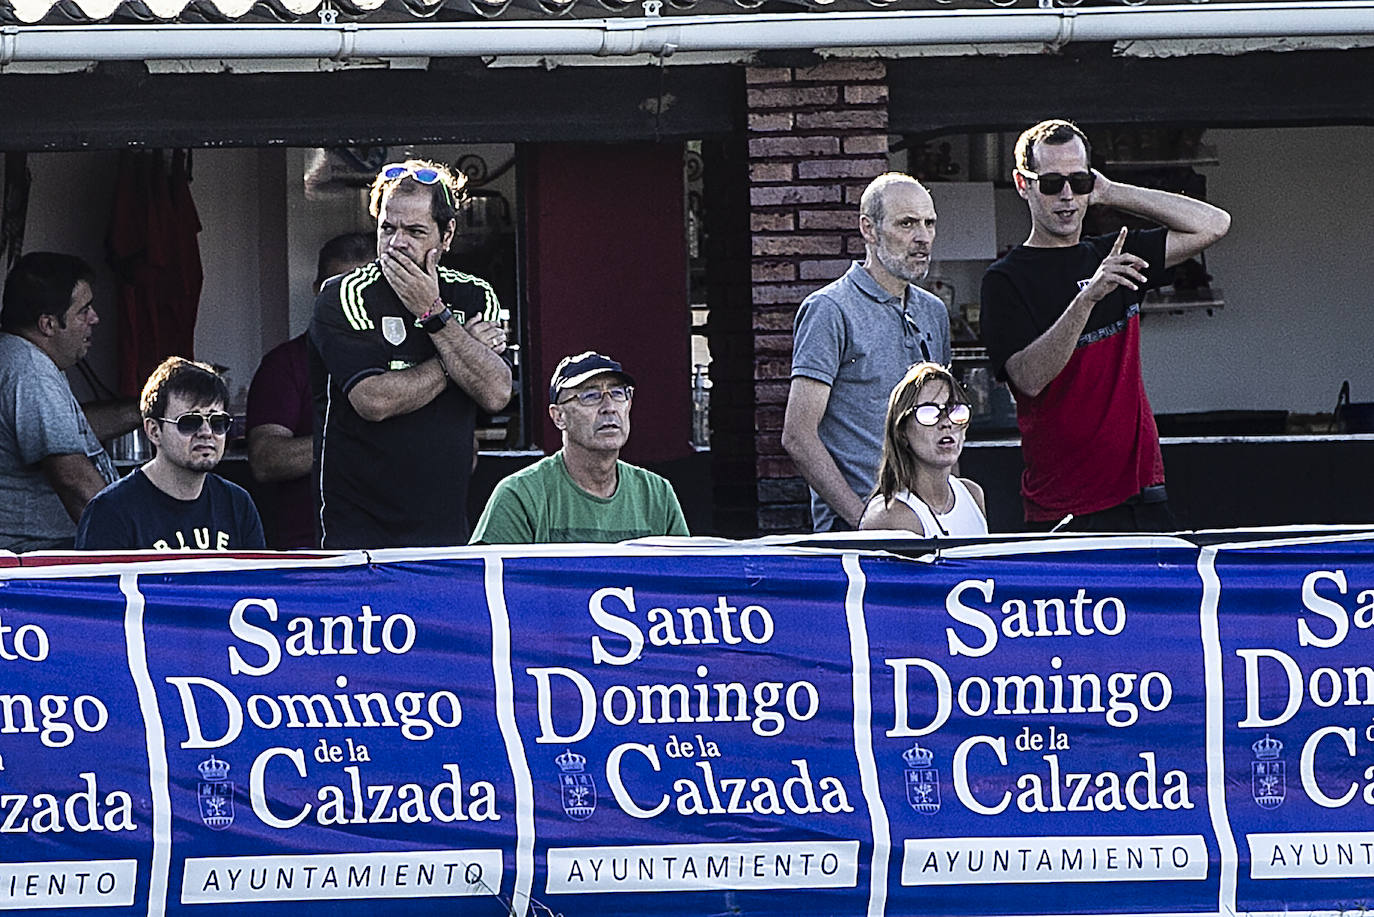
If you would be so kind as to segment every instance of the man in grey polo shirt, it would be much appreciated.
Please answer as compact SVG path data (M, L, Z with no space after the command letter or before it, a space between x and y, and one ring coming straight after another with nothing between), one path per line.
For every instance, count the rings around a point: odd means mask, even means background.
M913 285L927 274L937 218L930 194L916 179L901 173L886 173L873 180L862 195L858 226L866 245L866 260L854 263L844 276L806 297L796 314L791 382L781 441L811 489L813 531L821 532L855 529L874 482L881 451L884 418L889 393L911 364L924 360L950 364L949 316L941 300Z
M117 478L114 466L100 442L134 428L138 408L127 401L82 407L75 399L64 372L86 356L98 318L93 304L92 269L80 258L58 253L36 252L22 256L6 278L0 321L0 484L0 549L17 552L71 547L77 521L90 497Z

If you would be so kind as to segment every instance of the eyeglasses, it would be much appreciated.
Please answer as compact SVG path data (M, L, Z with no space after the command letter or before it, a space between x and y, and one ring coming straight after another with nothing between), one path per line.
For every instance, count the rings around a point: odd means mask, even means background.
M1016 170L1027 179L1036 182L1040 193L1047 196L1059 195L1067 181L1074 195L1088 195L1095 187L1096 174L1089 172L1075 172L1068 175L1057 173L1045 173L1039 174L1023 169Z
M573 397L557 402L562 405L575 400L585 407L599 406L605 396L609 396L611 402L622 403L627 402L632 398L634 390L633 386L620 386L602 390L587 390L576 393Z
M188 437L195 435L207 424L213 436L222 436L227 433L231 425L232 418L230 414L223 412L213 412L206 414L194 412L187 412L174 419L170 418L156 418L159 422L168 423L174 423L179 433Z
M392 181L409 176L422 185L431 186L437 184L441 184L446 201L452 204L448 183L442 181L442 174L434 168L409 166L402 163L393 163L383 167L381 174L386 181Z
M921 403L908 410L907 414L913 416L920 425L930 427L938 424L942 416L947 417L953 425L963 425L968 423L971 417L971 406L965 402L951 402L944 405L933 403Z

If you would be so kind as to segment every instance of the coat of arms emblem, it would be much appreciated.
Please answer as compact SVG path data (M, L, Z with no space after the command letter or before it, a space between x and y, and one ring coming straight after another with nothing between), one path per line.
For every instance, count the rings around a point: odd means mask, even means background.
M588 818L594 813L597 802L596 786L594 780L590 774L585 773L586 757L568 750L554 760L562 771L558 778L564 812L569 818L580 821Z
M387 342L394 346L398 346L405 340L407 333L404 319L394 316L383 316L381 328L383 337Z
M234 783L227 778L230 767L229 763L217 758L213 754L210 758L202 762L197 766L201 776L197 790L198 807L203 823L212 830L224 830L234 822Z
M1252 745L1256 760L1251 762L1252 778L1252 792L1255 803L1264 809L1275 809L1284 802L1286 791L1285 764L1280 758L1284 744L1279 740L1271 737L1266 733L1265 737Z
M922 747L917 743L913 743L912 747L902 753L907 765L904 773L907 801L914 810L922 814L935 814L941 808L939 770L932 766L933 754L930 750Z

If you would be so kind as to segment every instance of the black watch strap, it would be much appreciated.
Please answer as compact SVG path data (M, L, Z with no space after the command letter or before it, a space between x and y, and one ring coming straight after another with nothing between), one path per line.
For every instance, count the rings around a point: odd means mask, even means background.
M429 334L434 334L441 330L444 326L453 316L452 310L447 307L431 316L420 323L422 329Z

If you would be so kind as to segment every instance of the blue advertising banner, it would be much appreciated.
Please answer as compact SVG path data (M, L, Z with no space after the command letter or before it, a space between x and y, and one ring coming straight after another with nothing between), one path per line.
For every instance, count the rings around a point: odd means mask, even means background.
M1238 861L1234 898L1238 910L1367 909L1374 903L1374 675L1374 545L1367 541L1332 541L1324 544L1245 546L1203 552L1204 570L1214 569L1223 690L1221 694L1227 808Z
M400 552L297 558L206 557L0 567L0 911L70 914L561 914L567 917L666 914L1114 915L1323 913L1368 907L1374 870L1374 535L1197 545L1174 538L1064 539L966 546L918 555L722 543Z
M148 668L161 717L173 840L167 884L167 902L197 905L291 902L291 913L374 914L378 899L406 899L406 913L463 913L469 898L484 899L473 913L493 913L493 899L509 899L512 888L505 852L514 850L513 786L497 719L490 660L491 640L480 561L437 561L421 565L176 576L140 581Z
M734 557L723 557L703 569L700 557L594 559L569 570L565 559L505 560L503 581L511 632L515 713L529 766L535 804L535 897L558 914L641 913L648 908L690 913L834 913L848 911L867 882L872 835L853 746L854 700L845 605L846 581L839 557Z
M82 579L0 579L0 794L0 907L15 910L47 909L47 913L79 913L97 907L109 914L145 912L152 847L150 772L139 700L127 663L123 613L124 601L116 577Z
M893 913L981 914L1102 913L1105 898L1116 912L1198 911L1215 907L1217 888L1204 759L1203 705L1205 693L1198 614L1201 593L1193 549L1173 548L950 561L913 573L911 561L864 561L866 615L872 652L875 756L891 822L893 856L888 903Z

